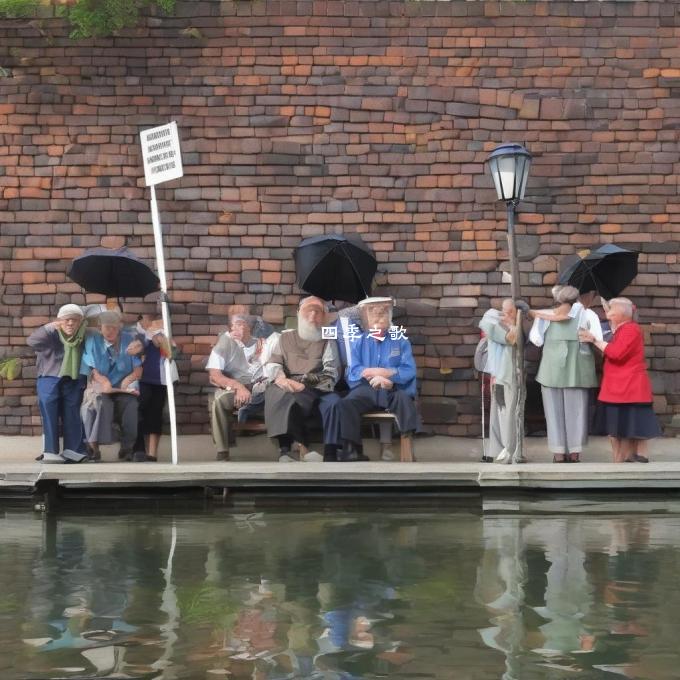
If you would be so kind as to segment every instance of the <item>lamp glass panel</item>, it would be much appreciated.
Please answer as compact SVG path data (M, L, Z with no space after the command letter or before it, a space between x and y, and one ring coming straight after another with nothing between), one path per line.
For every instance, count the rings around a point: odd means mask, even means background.
M498 168L498 158L491 158L488 162L490 171L494 184L496 190L497 196L499 200L503 199L503 196L500 182L500 178Z
M522 163L521 182L519 196L520 200L524 198L526 188L528 181L529 170L530 170L531 159L526 157L522 157Z
M517 197L515 184L516 178L516 156L506 156L498 158L498 173L500 177L500 182L502 193L501 198L504 200L511 200Z

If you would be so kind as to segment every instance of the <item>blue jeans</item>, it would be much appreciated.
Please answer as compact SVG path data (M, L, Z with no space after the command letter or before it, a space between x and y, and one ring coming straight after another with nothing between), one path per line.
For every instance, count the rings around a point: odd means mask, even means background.
M37 380L37 388L38 402L43 426L44 442L43 451L58 454L60 450L59 443L59 425L61 420L64 443L64 449L70 449L80 453L85 451L83 426L80 417L80 408L86 383L84 375L75 380L68 377L41 376Z

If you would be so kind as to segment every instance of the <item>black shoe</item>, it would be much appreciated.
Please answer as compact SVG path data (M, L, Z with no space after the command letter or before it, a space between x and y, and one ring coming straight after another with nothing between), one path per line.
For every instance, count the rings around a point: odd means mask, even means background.
M120 461L124 461L131 462L133 459L133 452L120 449L118 453L118 460Z
M94 445L87 443L86 445L88 457L89 462L101 462L101 453L99 449L98 445Z
M338 451L339 447L335 445L324 445L323 462L338 462Z
M361 462L371 460L356 448L354 444L346 443L338 456L339 460L343 462Z
M216 460L219 461L229 461L230 459L230 454L228 450L226 451L218 451L216 456Z

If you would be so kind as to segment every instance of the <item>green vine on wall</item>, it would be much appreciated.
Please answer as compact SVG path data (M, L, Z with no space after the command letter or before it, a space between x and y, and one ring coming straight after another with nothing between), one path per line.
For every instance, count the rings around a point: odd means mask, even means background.
M75 0L69 4L61 4L56 7L56 15L67 19L71 27L70 37L75 39L112 36L124 29L136 25L143 10L156 7L166 14L170 14L174 11L176 0ZM46 4L40 0L0 0L0 18L13 19L23 19L44 16L42 11Z
M0 377L10 381L20 376L22 364L20 359L15 357L0 359Z
M35 16L40 3L39 0L0 0L0 18L16 19L19 18L30 18Z

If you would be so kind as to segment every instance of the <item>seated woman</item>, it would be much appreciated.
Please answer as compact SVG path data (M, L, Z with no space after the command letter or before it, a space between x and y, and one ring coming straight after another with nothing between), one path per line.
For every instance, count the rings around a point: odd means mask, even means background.
M90 377L90 383L81 410L87 448L92 461L101 460L99 445L114 442L113 421L118 421L120 428L120 442L119 459L132 460L134 445L137 437L139 382L142 374L142 363L140 359L127 353L128 345L136 339L132 334L122 331L121 317L117 312L107 311L100 314L101 334L90 335L86 341L80 369L81 374Z
M583 306L578 302L579 290L570 286L555 286L552 291L557 307L551 312L532 314L537 317L530 332L529 339L536 346L544 346L536 380L541 386L548 437L548 446L555 463L580 462L580 455L588 437L588 410L590 389L597 386L594 358L590 348L579 343L578 332L585 324ZM592 327L591 332L596 333L599 328L599 321L596 328Z
M82 454L85 450L82 425L79 413L86 381L80 374L80 363L87 327L82 309L76 304L66 304L59 309L56 320L36 329L27 340L27 344L35 350L37 355L37 387L38 401L43 428L43 453L40 459L44 462L64 462L60 455L59 432L62 425L64 450Z
M648 458L641 453L648 439L661 435L661 429L652 408L653 396L644 356L643 336L640 326L633 320L634 306L628 298L615 298L610 300L607 314L613 333L613 339L609 342L596 338L591 331L583 330L579 333L580 341L593 344L604 354L603 377L598 399L594 428L594 434L608 435L612 446L614 463L633 462L648 463Z

